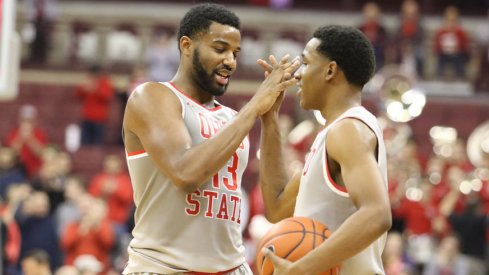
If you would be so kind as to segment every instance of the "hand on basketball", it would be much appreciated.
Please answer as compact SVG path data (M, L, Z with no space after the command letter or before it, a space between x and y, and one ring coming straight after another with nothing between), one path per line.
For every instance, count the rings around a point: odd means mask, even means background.
M308 275L300 271L293 268L293 263L277 256L269 249L265 248L263 248L262 252L266 258L268 258L272 263L274 267L274 270L273 275L294 275L301 274Z

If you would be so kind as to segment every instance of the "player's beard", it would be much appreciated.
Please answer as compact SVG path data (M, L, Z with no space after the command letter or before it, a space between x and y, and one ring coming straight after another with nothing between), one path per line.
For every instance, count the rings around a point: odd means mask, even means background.
M194 53L192 62L195 72L195 78L194 80L199 87L203 90L209 93L214 96L219 96L223 95L226 91L228 85L224 85L224 86L216 84L215 81L214 76L217 70L213 70L210 74L206 71L204 67L200 57L200 53L197 48Z

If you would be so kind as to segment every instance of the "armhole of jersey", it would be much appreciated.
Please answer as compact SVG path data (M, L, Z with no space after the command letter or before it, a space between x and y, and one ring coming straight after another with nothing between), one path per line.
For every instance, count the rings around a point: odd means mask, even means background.
M325 141L324 156L323 161L324 159L324 164L323 166L326 179L325 180L328 186L332 191L341 196L345 197L349 197L348 191L347 191L346 187L337 184L331 176L328 166L328 155L327 151L326 140Z
M127 152L126 150L126 157L128 161L131 160L138 159L140 158L149 156L147 152L143 149L135 151L131 152Z
M340 185L335 182L331 176L328 166L327 140L327 136L325 137L324 160L324 172L326 179L325 179L328 185L333 191L339 195L347 197L349 195L346 187ZM361 122L369 128L373 132L377 140L376 157L377 165L379 162L379 153L380 155L379 134L367 122L359 117L353 116L346 116L336 120L338 122L344 119L349 119L347 118L355 119Z
M159 82L161 83L171 90L179 100L182 108L182 119L185 119L185 103L184 103L182 98L179 96L178 92L174 90L174 88L170 83L166 82Z

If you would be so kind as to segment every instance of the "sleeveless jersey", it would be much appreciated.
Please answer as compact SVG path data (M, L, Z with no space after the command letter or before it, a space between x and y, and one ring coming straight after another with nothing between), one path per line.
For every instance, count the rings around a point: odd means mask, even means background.
M378 150L378 154L377 158L379 167L387 187L387 174L386 153L384 144L382 131L379 126L376 118L363 107L355 107L348 110L319 133L316 138L307 157L307 160L302 173L299 191L296 203L294 216L302 216L311 218L321 222L329 227L333 232L350 216L357 210L355 206L350 198L346 188L335 183L328 171L326 145L327 133L332 126L339 121L346 118L352 118L360 120L370 128L375 134L377 138ZM381 259L381 255L385 245L386 233L378 239L363 251L342 263L341 275L365 275L384 274L384 271Z
M135 227L132 232L133 236L128 248L129 260L123 274L145 272L161 274L170 274L178 272L191 271L212 273L232 269L246 262L240 226L241 192L241 179L248 162L249 140L247 136L224 167L197 190L189 195L177 188L166 175L161 172L145 151L127 153L127 161L133 188L136 208L135 215ZM194 145L201 143L215 135L221 128L235 116L236 111L221 105L209 110L180 91L170 82L162 83L171 90L180 100L184 122Z

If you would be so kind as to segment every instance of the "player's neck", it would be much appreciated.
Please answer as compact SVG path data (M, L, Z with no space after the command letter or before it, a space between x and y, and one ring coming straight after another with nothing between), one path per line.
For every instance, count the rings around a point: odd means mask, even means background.
M335 120L345 112L351 108L361 106L361 92L351 89L345 89L337 91L330 94L331 96L327 101L325 105L321 110L321 113L326 120L328 124Z

